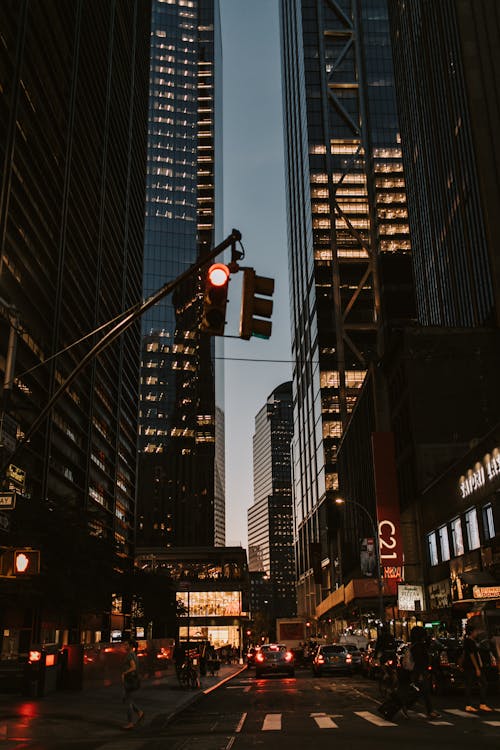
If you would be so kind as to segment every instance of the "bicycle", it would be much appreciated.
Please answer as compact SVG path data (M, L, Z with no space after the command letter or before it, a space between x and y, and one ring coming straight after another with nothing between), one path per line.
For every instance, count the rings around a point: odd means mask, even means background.
M198 672L190 660L187 660L182 666L180 670L178 675L181 686L194 689L200 687L200 684Z

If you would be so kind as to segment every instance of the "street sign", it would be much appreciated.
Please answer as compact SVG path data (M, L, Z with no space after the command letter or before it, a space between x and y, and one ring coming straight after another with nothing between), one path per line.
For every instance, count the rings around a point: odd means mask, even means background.
M0 493L0 510L11 510L15 508L16 500L16 491L11 491L13 492L8 492Z
M9 464L8 468L6 472L7 476L24 488L25 484L26 474L25 470L13 464Z
M10 521L9 517L2 513L0 513L0 530L7 532L10 530Z

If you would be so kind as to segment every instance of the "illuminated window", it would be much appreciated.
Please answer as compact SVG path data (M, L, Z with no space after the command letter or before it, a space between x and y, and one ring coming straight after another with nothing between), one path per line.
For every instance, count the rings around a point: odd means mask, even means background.
M436 534L437 533L433 532L429 534L428 533L427 538L429 558L431 566L437 565L439 561L438 558L437 545Z
M466 532L468 548L470 550L478 549L480 546L479 530L478 526L477 513L476 509L472 508L465 513Z
M453 553L454 557L456 557L464 554L464 549L462 529L461 520L460 518L456 518L451 521Z
M491 502L483 507L482 512L485 540L489 540L494 539L496 535L493 512L493 508Z
M450 549L449 542L448 529L446 525L440 527L438 531L440 549L441 551L441 559L444 561L448 561L450 558Z

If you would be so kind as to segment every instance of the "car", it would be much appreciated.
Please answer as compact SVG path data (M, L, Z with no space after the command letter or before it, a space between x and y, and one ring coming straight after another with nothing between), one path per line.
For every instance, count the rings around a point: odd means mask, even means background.
M254 667L255 665L255 657L258 650L258 648L252 647L248 649L246 657L247 661L247 664L248 668Z
M323 674L341 672L353 674L353 657L345 644L325 644L318 647L313 657L312 664L312 671L315 676L322 676Z
M361 672L362 663L362 653L356 644L352 643L344 643L340 645L342 645L346 648L351 655L352 659L352 665L353 671Z
M293 653L283 644L273 643L261 645L255 655L255 677L258 678L265 674L276 673L285 673L292 678L295 673L295 662Z

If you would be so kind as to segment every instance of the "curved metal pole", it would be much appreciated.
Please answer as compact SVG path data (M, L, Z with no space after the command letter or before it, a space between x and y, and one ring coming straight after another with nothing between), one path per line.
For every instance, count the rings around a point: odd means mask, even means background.
M241 240L241 233L234 228L229 236L204 257L199 259L185 271L172 281L167 283L145 301L137 303L130 313L102 337L82 359L56 391L30 427L9 457L0 468L0 478L4 474L9 465L22 447L26 444L37 429L50 412L56 402L87 364L91 360L103 351L110 345L146 311L171 292L180 284L199 270L227 248L234 245Z
M381 567L379 541L378 530L374 519L366 507L357 501L350 499L339 498L336 504L351 504L361 509L369 519L372 528L372 532L374 537L374 541L376 558L378 589L379 617L382 624L385 619L385 615L383 601L383 581L381 571Z

